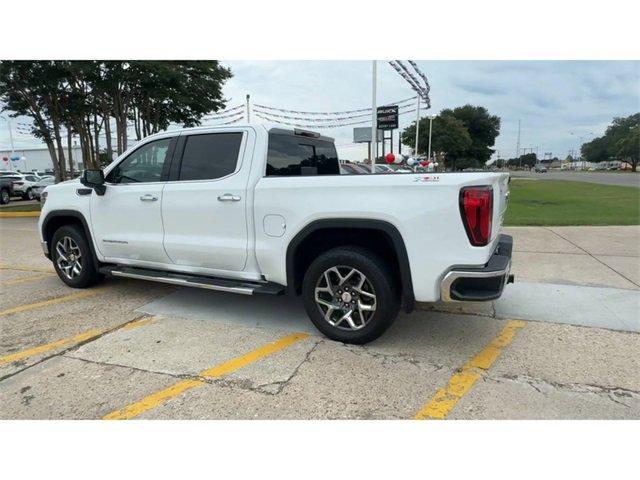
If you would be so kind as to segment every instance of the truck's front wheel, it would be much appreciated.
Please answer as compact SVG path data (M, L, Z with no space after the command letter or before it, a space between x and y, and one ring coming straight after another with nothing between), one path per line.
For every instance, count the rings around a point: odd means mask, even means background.
M86 288L102 280L103 276L96 269L88 242L80 226L76 225L67 225L58 229L54 234L51 243L51 254L55 269L60 279L69 286L76 288Z
M394 276L384 261L368 250L357 247L340 247L328 251L318 257L309 267L304 277L302 291L306 311L314 325L325 335L334 340L347 343L362 344L375 340L387 330L396 318L399 308L399 296L394 284Z

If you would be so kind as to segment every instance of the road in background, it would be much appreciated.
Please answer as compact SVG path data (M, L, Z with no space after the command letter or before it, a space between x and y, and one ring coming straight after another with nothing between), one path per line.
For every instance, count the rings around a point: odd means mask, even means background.
M592 172L558 171L550 171L546 173L538 173L522 171L513 171L509 174L515 178L531 178L553 180L557 180L576 181L609 185L624 186L628 186L640 188L640 173Z

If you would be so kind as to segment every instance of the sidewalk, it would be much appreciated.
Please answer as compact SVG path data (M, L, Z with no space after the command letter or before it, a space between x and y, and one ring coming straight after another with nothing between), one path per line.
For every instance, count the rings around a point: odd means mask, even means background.
M599 286L635 290L640 290L640 226L611 226L607 227L514 227L504 228L504 233L514 236L514 249L512 269L517 281Z
M448 303L426 304L421 307L431 310L482 315L505 319L517 319L567 324L635 332L640 332L640 226L622 226L618 227L515 227L505 228L504 233L514 236L514 249L511 272L515 275L515 283L506 287L503 296L495 302L475 303Z

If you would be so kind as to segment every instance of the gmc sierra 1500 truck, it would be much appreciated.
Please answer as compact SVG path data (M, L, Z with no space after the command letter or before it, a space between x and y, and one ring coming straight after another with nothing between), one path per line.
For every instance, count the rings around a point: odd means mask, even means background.
M499 234L508 195L508 175L503 173L465 173L341 175L334 140L312 132L246 125L196 128L158 134L146 138L102 170L85 170L81 178L45 188L39 226L42 247L63 283L81 289L99 282L105 274L243 294L301 295L310 320L328 338L350 343L366 343L378 337L392 324L400 308L410 313L416 302L457 301L484 301L498 298L510 280L511 237Z

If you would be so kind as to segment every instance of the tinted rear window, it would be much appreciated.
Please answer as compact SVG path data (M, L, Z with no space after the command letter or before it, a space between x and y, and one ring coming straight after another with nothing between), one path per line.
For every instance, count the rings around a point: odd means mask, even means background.
M213 134L192 135L187 137L181 164L180 180L200 180L221 178L234 172L237 164L240 146L242 139L242 133L217 133Z
M336 149L332 142L308 137L274 133L270 132L266 176L295 176L318 175L339 175L340 171Z

